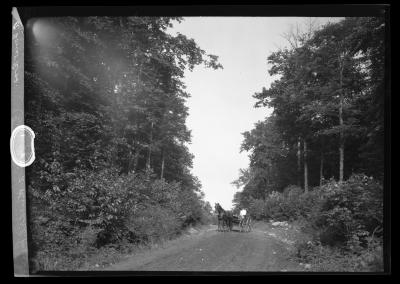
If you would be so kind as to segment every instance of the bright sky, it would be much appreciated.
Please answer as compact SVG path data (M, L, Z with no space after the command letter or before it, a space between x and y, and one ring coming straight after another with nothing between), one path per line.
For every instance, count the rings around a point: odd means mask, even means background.
M271 113L272 109L262 108L253 108L256 101L252 96L255 92L261 91L262 87L268 87L273 80L268 73L267 57L273 52L287 45L287 41L281 36L290 30L291 25L303 25L308 18L288 17L188 17L180 24L176 24L171 32L179 32L195 40L200 47L208 53L219 56L219 61L225 68L218 70L208 69L201 66L195 68L193 72L186 71L184 81L191 96L188 100L189 114L187 121L188 128L192 130L192 142L189 146L190 151L195 155L192 173L200 179L205 198L214 208L214 203L218 202L226 209L231 209L233 196L237 189L230 183L239 177L239 168L247 168L249 164L248 153L239 153L243 137L241 133L252 129L257 121L262 120ZM317 18L319 24L335 20L331 18Z

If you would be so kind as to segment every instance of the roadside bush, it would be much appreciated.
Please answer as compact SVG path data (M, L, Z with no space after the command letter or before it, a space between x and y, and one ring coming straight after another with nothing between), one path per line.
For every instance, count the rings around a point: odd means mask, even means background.
M340 184L334 180L327 181L323 186L314 188L307 192L296 186L292 185L284 189L283 193L275 192L270 193L264 203L265 211L265 217L279 221L292 221L300 219L307 220L308 231L319 231L319 238L324 245L338 245L345 246L349 249L356 251L366 247L367 243L367 239L376 229L377 237L380 233L378 229L382 227L383 221L383 189L380 183L371 178L361 174L356 174L351 176L348 180ZM253 201L253 208L257 217L262 218L262 200Z
M201 215L199 222L199 224L206 225L214 224L215 226L218 222L218 220L216 215L210 213L211 210L208 210L211 208L204 208L203 206L202 210Z
M327 272L383 272L383 254L382 245L379 241L369 244L368 248L363 250L360 254L354 254L353 252L345 250L341 247L333 246L324 246L318 241L304 241L296 243L296 256L300 262L310 264L312 271Z
M322 185L305 192L299 187L291 185L285 188L282 193L276 192L270 193L265 200L252 199L250 211L254 219L272 219L278 221L295 221L301 224L302 231L311 237L309 241L297 244L297 256L304 262L310 262L319 271L383 271L382 237L383 217L383 188L379 182L362 174L354 174L346 181L339 183L332 179L327 181Z
M75 268L83 264L85 256L109 244L122 243L126 241L137 243L173 237L187 226L196 224L205 220L204 210L197 195L193 190L185 189L178 183L158 179L150 173L136 174L132 173L120 175L116 170L107 169L96 172L77 171L72 173L65 174L64 186L60 188L55 185L42 192L43 188L37 189L29 186L30 220L30 234L31 258L34 269L52 269L60 266Z
M349 179L341 184L335 182L331 182L325 185L326 197L320 210L319 218L315 219L315 224L322 230L322 243L331 244L338 242L343 245L347 245L351 249L355 249L360 246L365 248L367 244L367 238L377 229L381 228L383 224L383 188L378 182L364 175L352 175Z
M309 217L303 228L307 228L314 237L313 241L297 244L297 256L303 261L311 263L315 271L383 271L383 242L382 237L383 215L383 189L381 184L373 179L362 174L353 175L346 181L341 184L333 180L307 194L303 194L301 198L312 197L306 200L314 200L314 209L309 212ZM304 205L304 200L299 203Z
M138 212L127 221L127 227L131 233L132 241L141 242L155 241L164 238L170 238L176 235L180 230L180 223L171 211L170 209L163 208L159 206L155 205L149 205L148 207Z
M368 271L384 271L383 260L384 255L383 252L383 247L382 240L380 239L375 239L367 243L368 244L367 249L361 251L357 256L358 259L357 264L357 268L361 270Z
M256 220L260 220L266 218L268 218L265 213L265 204L263 200L257 199L250 199L250 202L249 211L253 219L254 218Z
M200 203L198 202L198 198L195 192L184 190L179 193L176 205L179 205L174 209L180 220L182 225L181 224L182 229L189 226L192 226L200 222L201 222L204 213Z
M284 189L283 193L283 197L282 204L281 206L286 220L291 221L298 219L302 214L302 202L300 201L304 201L301 199L303 192L303 190L299 187L294 185L290 185Z
M294 199L301 195L303 193L303 189L300 187L296 185L288 185L283 191L283 196L286 198L290 199Z
M281 193L274 191L273 192L269 194L265 202L265 214L267 218L272 219L279 221L283 221L288 219L285 212L284 197Z

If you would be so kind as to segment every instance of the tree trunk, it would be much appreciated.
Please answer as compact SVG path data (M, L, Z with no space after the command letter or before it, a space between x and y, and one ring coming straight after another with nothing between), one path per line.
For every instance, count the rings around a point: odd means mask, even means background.
M322 186L322 183L324 178L323 174L324 158L323 152L321 150L320 163L320 186Z
M136 146L135 148L136 144L136 142L134 138L132 142L133 150L131 148L129 152L129 157L127 171L129 174L132 170L134 161Z
M307 156L307 143L305 139L304 140L304 149L303 153L304 157L304 188L305 192L308 192L308 173Z
M129 151L129 156L127 169L127 173L130 173L132 168L132 162L134 157L134 153L133 155L132 150Z
M133 167L132 165L133 172L135 172L137 171L138 161L140 155L140 151L141 151L139 147L139 143L137 141L135 137L133 140ZM139 127L137 121L135 125L137 130Z
M325 140L323 136L322 135L320 142L321 142L320 151L320 185L321 187L324 179L324 148L324 144Z
M344 100L343 91L343 81L344 57L343 60L341 58L340 63L340 85L339 106L339 118L340 132L339 151L340 157L339 178L339 182L343 182L343 178L344 160L344 143L343 122L343 98Z
M141 85L141 76L142 68L142 64L140 64L139 67L139 71L137 75L137 82L139 88Z
M264 201L266 201L268 196L268 180L265 178L263 178L264 183L265 187L264 194Z
M163 179L164 172L165 160L164 154L164 150L162 150L162 155L161 170L160 179Z
M136 172L137 170L139 157L140 155L140 150L136 151L135 150L134 158L133 171Z
M151 154L152 150L153 134L153 127L154 123L152 122L151 121L150 137L148 152L147 160L146 165L146 169L149 170L151 165Z
M297 146L297 184L300 188L301 186L301 142L300 137L298 137Z

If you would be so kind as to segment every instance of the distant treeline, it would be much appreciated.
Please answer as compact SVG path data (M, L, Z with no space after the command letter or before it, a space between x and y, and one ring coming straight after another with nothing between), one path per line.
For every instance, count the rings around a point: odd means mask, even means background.
M185 123L188 113L185 101L189 96L182 81L185 68L191 70L197 65L202 64L215 69L221 68L216 56L206 54L194 41L181 34L171 35L167 32L174 21L181 22L182 18L148 17L89 17L83 18L66 17L30 19L26 25L25 58L25 102L26 124L32 128L36 134L35 145L37 159L27 170L30 222L30 246L31 258L39 269L57 269L82 257L89 249L124 240L135 243L176 234L184 227L202 221L212 209L204 200L200 182L190 171L193 157L186 145L192 137ZM82 249L77 253L71 253L78 248Z

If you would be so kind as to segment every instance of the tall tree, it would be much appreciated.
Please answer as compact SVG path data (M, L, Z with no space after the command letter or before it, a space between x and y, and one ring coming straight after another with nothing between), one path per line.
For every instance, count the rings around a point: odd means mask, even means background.
M269 75L278 77L269 88L253 95L257 100L256 107L265 106L273 108L272 120L266 120L265 125L272 125L279 138L268 143L276 146L285 145L287 150L285 170L276 171L270 190L279 190L290 184L299 183L301 158L303 155L304 179L304 187L322 185L324 177L336 177L341 181L354 172L366 172L377 177L382 177L383 169L383 132L384 52L384 35L385 27L383 18L346 18L339 22L327 25L307 34L302 41L295 41L300 32L287 34L291 48L277 50L268 57L268 61L271 65ZM243 193L237 195L237 199L259 198L256 189L264 187L262 181L269 177L266 165L256 167L254 161L259 161L275 152L272 147L261 147L265 142L260 138L271 129L258 124L252 131L244 133L244 150L251 152L249 170L241 172L237 183L244 186ZM298 177L286 179L284 183L275 182L287 176L289 167L297 168ZM274 168L284 164L282 159L270 159ZM376 149L371 149L372 141L376 142ZM372 161L377 162L377 167L370 167ZM378 152L382 154L379 158L375 156Z

